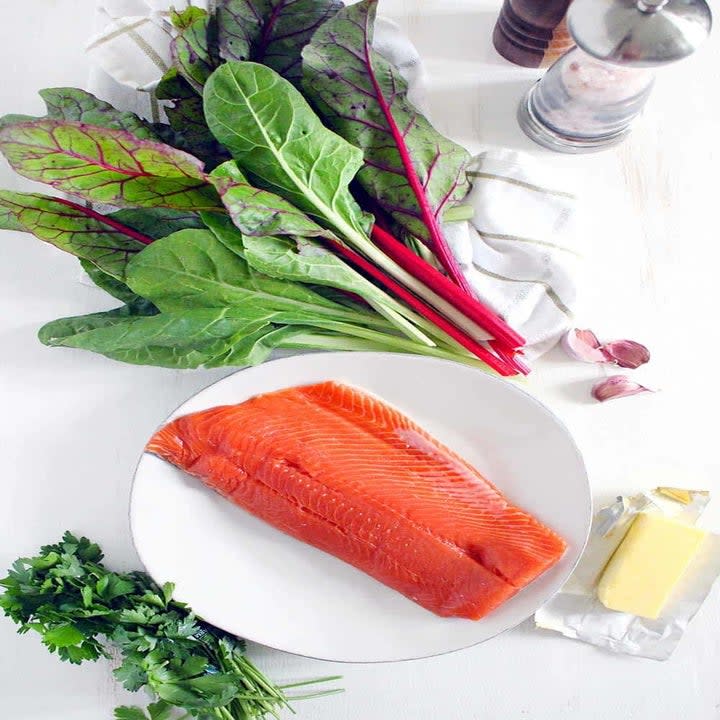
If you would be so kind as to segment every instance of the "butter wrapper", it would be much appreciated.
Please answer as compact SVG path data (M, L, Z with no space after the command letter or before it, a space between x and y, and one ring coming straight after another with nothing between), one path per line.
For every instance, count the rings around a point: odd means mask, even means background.
M668 659L676 647L689 623L704 601L720 571L720 534L709 533L657 619L653 620L607 609L597 598L597 584L608 561L623 539L634 517L640 512L660 513L689 524L696 523L710 499L709 492L666 487L659 487L628 497L618 497L616 502L599 510L594 518L586 550L575 571L559 593L535 613L535 624L539 628L560 632L565 636L617 652L659 660Z

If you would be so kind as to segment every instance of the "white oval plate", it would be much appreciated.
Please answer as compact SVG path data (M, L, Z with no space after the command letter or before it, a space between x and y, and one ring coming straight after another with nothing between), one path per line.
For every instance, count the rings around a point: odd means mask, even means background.
M346 563L285 535L209 490L202 483L154 456L145 453L137 466L131 500L131 527L136 548L147 570L159 582L174 581L177 599L188 603L200 617L227 631L265 645L301 655L334 661L373 662L412 659L458 650L486 640L528 618L562 586L580 557L589 531L591 512L590 492L583 460L567 430L547 408L512 384L463 365L424 357L383 353L323 353L288 357L238 372L206 388L178 408L170 418L223 404L240 403L251 396L285 387L334 379L368 390L404 412L478 468L512 500L563 535L570 547L557 565L481 621L439 618Z

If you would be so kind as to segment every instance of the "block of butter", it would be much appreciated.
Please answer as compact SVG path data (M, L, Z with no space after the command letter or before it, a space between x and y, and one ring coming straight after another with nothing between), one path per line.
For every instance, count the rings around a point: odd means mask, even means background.
M597 588L598 597L604 606L610 609L652 619L658 618L668 598L692 560L707 534L702 530L660 514L639 513L605 568Z

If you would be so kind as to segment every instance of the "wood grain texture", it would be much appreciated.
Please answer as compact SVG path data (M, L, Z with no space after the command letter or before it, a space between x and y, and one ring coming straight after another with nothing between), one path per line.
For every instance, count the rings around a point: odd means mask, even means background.
M716 35L695 57L661 72L647 111L629 141L617 148L593 156L565 157L537 149L521 134L513 119L516 104L538 73L509 65L496 54L489 39L500 5L499 0L383 0L383 12L398 20L416 42L427 62L429 103L437 126L474 151L485 145L505 145L534 152L568 178L567 182L581 197L581 229L588 261L579 323L606 337L631 337L646 342L654 353L651 365L635 377L661 387L663 392L597 405L589 399L590 386L605 370L568 362L556 351L538 365L527 386L568 424L584 452L597 498L606 499L619 491L657 484L683 484L720 491L720 463L716 449L718 388L714 364L720 353L720 334L716 320L720 248L716 226L720 98L720 35ZM56 538L66 527L92 536L106 547L109 562L127 568L137 564L127 527L127 492L136 458L158 421L189 395L220 376L221 372L181 372L126 366L86 353L41 347L34 335L40 324L53 317L88 312L111 305L100 292L79 283L76 261L20 233L0 236L0 341L2 345L0 443L3 449L3 499L0 503L0 564L4 569L14 558ZM720 692L716 669L720 660L720 594L717 587L691 626L671 662L661 663L619 657L523 626L481 646L435 659L383 666L330 665L253 646L253 658L277 680L343 673L345 695L298 704L298 720L496 720L677 720L716 720L720 715ZM37 0L32 3L7 3L0 29L0 58L6 71L0 111L38 113L43 108L34 91L45 86L83 84L88 69L80 47L92 28L86 0ZM133 699L111 682L106 663L79 668L58 663L31 637L17 637L10 623L0 619L0 692L5 715L22 720L94 720L111 717L112 705ZM31 189L1 164L0 187ZM708 526L720 527L720 497L705 516Z

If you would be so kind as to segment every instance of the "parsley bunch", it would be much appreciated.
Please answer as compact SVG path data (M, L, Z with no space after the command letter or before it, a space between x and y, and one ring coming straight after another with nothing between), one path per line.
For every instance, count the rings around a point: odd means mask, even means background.
M120 707L115 710L116 720L165 720L178 716L174 708L180 708L186 713L181 717L205 720L245 720L275 716L291 700L330 694L338 691L332 690L288 698L285 689L337 679L336 677L278 686L264 676L244 654L243 641L208 625L197 618L186 605L172 600L173 585L168 583L160 587L144 572L118 573L110 571L102 564L103 554L98 545L66 532L59 544L43 546L36 557L18 559L0 585L5 589L0 598L0 607L19 627L18 632L36 631L49 650L63 660L78 664L84 661L110 657L108 648L112 646L120 650L122 662L115 672L116 678L131 692L146 687L158 700L143 710L138 707Z

